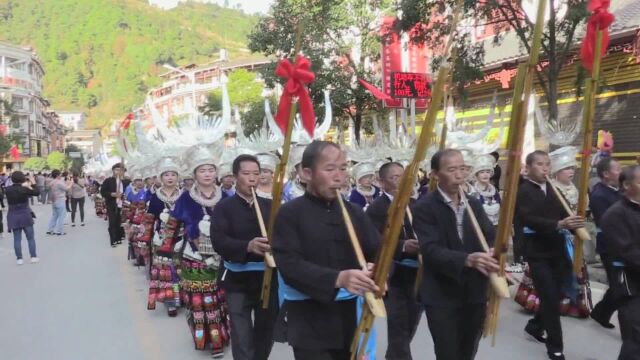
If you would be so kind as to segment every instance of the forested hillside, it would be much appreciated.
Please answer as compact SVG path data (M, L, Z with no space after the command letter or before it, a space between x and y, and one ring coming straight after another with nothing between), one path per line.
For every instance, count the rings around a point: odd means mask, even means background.
M146 90L161 83L158 74L166 71L161 64L205 63L217 59L220 47L228 49L232 59L251 56L245 48L246 37L258 19L236 10L222 8L218 6L188 3L169 11L164 11L148 5L146 0L0 0L0 40L22 45L30 45L36 50L45 68L45 95L56 110L77 109L87 111L90 115L89 126L100 127L111 119L120 117L134 105L142 103Z

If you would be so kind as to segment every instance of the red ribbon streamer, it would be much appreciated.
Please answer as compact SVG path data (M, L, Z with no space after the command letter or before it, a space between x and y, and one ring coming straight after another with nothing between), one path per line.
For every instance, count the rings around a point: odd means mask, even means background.
M122 121L120 127L122 129L128 130L131 124L131 122L134 118L134 114L133 113L129 113Z
M275 119L283 134L285 134L289 120L293 97L298 97L299 108L303 126L312 139L315 127L315 115L312 101L306 86L315 80L315 74L310 70L311 64L310 60L299 54L294 65L287 59L281 60L276 67L275 74L280 77L287 79L279 104L277 113Z
M587 70L591 71L593 67L596 39L598 29L603 31L601 51L600 57L606 53L609 42L609 27L613 22L615 18L608 10L610 4L610 0L591 0L588 5L588 9L593 12L592 16L588 19L586 35L583 40L581 48L581 54L582 64Z
M362 86L366 88L373 96L380 100L393 100L393 98L389 95L384 92L373 85L362 79L358 79Z

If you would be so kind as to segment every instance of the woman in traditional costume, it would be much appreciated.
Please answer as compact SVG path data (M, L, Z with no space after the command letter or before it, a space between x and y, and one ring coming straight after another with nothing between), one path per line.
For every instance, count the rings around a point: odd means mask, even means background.
M282 201L287 202L305 194L305 185L301 178L302 172L301 165L302 155L307 145L297 144L291 148L289 162L289 167L291 170L291 176L285 185L283 190Z
M352 167L352 173L356 183L349 197L349 202L356 204L365 209L369 205L380 195L380 189L373 185L376 170L374 162L360 162Z
M474 172L475 181L473 185L477 193L478 198L482 204L486 214L494 226L497 226L499 220L500 204L501 201L499 192L491 182L491 178L494 172L495 161L492 155L482 155L477 157L475 161Z
M223 357L225 346L230 343L229 324L224 292L217 285L218 273L221 263L221 257L214 251L210 237L210 219L214 207L221 198L221 190L216 184L216 156L205 146L197 146L187 155L190 171L194 177L195 182L192 188L181 195L176 202L173 212L173 217L184 225L184 239L174 247L182 256L180 263L181 286L184 291L182 299L188 310L187 319L191 329L196 349L201 350L210 348L215 357Z
M273 154L269 153L261 153L256 155L257 156L261 169L257 188L256 189L256 195L263 198L272 199L273 179L275 171L276 166L279 160L277 156Z
M153 255L150 260L150 287L148 303L148 309L154 310L156 301L164 302L169 316L173 317L177 315L177 310L181 304L179 282L179 278L174 257L174 246L176 237L177 223L174 218L170 223L170 215L181 192L178 186L180 168L174 159L168 157L161 160L158 164L158 172L161 185L149 198L148 209L145 217L143 237L141 241L148 245L153 233Z

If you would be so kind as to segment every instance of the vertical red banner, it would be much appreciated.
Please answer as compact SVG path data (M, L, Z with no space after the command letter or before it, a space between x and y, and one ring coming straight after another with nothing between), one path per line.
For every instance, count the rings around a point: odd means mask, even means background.
M426 47L422 44L416 44L409 42L408 50L409 52L409 63L408 72L426 74L428 74L428 64L427 51ZM416 108L421 109L427 108L428 103L428 99L416 99Z
M382 61L383 89L386 94L391 96L391 73L394 72L402 71L402 51L400 37L393 29L393 25L396 18L394 17L384 17L382 20L381 32L382 40ZM392 100L384 100L385 106L394 108L401 107L403 101L399 99L394 99Z

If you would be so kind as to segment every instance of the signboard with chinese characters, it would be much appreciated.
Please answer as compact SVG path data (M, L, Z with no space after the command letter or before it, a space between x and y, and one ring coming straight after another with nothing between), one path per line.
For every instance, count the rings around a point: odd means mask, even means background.
M407 35L403 36L394 30L395 17L383 17L380 33L382 37L382 75L383 91L395 99L384 100L385 106L393 108L406 108L408 103L403 101L400 97L394 96L392 88L393 86L392 74L395 72L406 72L424 74L428 73L428 58L427 49L424 45L415 43L408 41ZM415 98L415 106L418 110L427 108L429 100L427 96Z
M429 97L431 93L427 75L419 73L393 72L391 75L391 96L395 98L402 98L423 99Z

